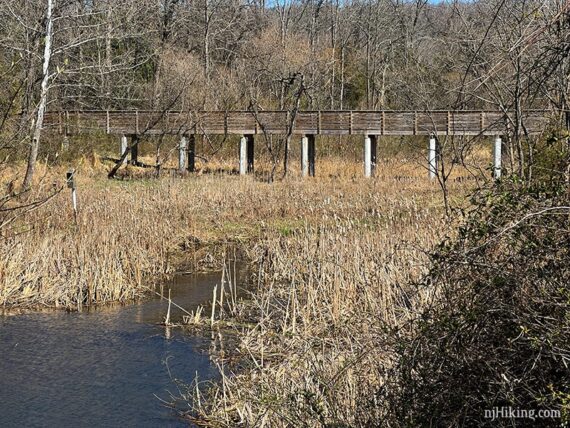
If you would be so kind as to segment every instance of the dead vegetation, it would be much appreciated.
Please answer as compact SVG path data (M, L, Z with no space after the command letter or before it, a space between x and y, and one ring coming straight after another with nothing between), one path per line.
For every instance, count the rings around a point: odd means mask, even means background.
M250 242L252 238L270 237L275 232L286 235L316 224L329 225L351 218L357 228L366 227L364 223L397 224L404 215L437 216L440 198L436 187L428 183L422 170L412 163L383 162L379 167L379 178L366 182L354 179L360 168L359 164L325 159L319 165L321 178L305 181L293 178L271 185L255 179L222 174L191 177L164 176L160 179L148 178L109 181L105 179L97 160L78 162L78 188L79 214L75 225L68 192L65 188L46 204L20 218L2 231L0 279L0 304L5 307L54 306L69 308L110 301L123 301L140 296L152 279L171 272L177 266L190 260L195 268L220 266L220 244L227 242ZM45 193L48 187L64 187L65 169L40 167L41 182L36 183L34 192ZM394 202L403 192L411 196L408 201ZM148 174L135 168L130 174ZM414 206L422 210L414 214Z
M221 329L211 350L222 374L221 383L189 386L182 397L195 405L191 416L194 421L214 426L364 426L374 421L378 414L361 411L384 383L384 374L391 368L393 351L386 345L389 331L403 326L420 311L429 294L421 295L406 287L427 272L428 253L451 228L445 219L443 206L437 186L430 184L422 173L398 170L396 161L378 166L381 177L371 181L322 179L274 184L277 192L287 191L282 200L267 199L274 207L272 228L265 224L257 242L247 251L252 264L252 297L237 304L220 305L220 297L216 299L214 330ZM458 197L462 189L456 184L452 192ZM202 319L203 325L212 323L207 314ZM409 180L399 178L408 174Z

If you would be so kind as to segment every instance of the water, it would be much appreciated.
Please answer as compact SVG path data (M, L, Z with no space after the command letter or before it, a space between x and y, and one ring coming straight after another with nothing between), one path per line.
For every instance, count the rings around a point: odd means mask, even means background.
M177 394L176 386L171 377L190 383L197 372L201 380L217 376L205 352L210 342L205 338L192 337L179 328L167 329L157 324L163 321L168 302L157 299L130 305L99 309L81 313L52 312L5 316L0 316L0 427L100 427L164 427L188 426L174 412L163 405L155 395L166 400L170 399L169 392ZM187 310L211 300L213 286L220 281L220 274L178 277L172 284L172 299ZM172 321L181 320L182 312L172 308Z

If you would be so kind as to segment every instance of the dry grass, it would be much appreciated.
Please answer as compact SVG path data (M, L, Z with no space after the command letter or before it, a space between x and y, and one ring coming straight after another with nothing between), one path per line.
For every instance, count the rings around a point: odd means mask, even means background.
M369 191L350 199L349 205L360 208L358 217L331 214L321 226L304 226L290 233L269 232L250 254L256 262L257 287L251 300L243 303L240 313L242 320L253 322L250 328L236 330L240 345L228 357L238 365L228 364L223 353L217 359L224 374L222 382L209 391L209 400L194 400L208 405L195 409L199 418L215 426L365 426L376 419L377 403L369 402L381 386L383 374L390 365L390 352L383 342L390 329L403 325L427 296L412 296L403 286L425 272L426 251L439 241L446 228L438 206L427 203L429 198L421 201L401 198L396 191L381 195ZM344 204L340 198L331 203L339 208ZM187 398L193 401L194 388Z
M276 184L276 192L286 192L285 197L266 200L276 208L269 217L276 227L266 227L248 254L253 263L254 290L252 298L236 306L228 305L219 326L233 326L238 345L230 352L222 334L212 348L223 377L220 383L202 388L191 385L185 398L194 405L194 420L212 426L368 426L377 424L382 404L373 400L383 384L383 377L391 365L392 352L385 340L392 330L402 328L430 296L414 294L405 286L426 272L427 254L452 227L445 221L440 193L413 164L393 160L379 164L377 179L368 181L356 177L361 166L353 163L344 169L346 176L337 179L338 163L320 162L320 172L327 177L302 183L295 181ZM452 181L451 195L459 199L464 195L464 183Z
M112 301L124 301L141 295L150 279L170 272L186 258L201 265L219 262L217 244L230 241L248 242L252 239L271 235L271 231L289 232L313 224L334 224L341 219L370 221L372 211L380 222L390 221L387 209L393 199L400 199L402 206L394 208L393 215L398 215L397 210L409 211L407 204L421 205L423 210L440 205L440 197L436 187L429 184L421 171L412 163L380 163L376 180L364 181L360 175L361 164L325 159L319 160L318 179L300 180L293 171L289 179L271 185L255 179L221 174L181 178L163 175L162 179L108 180L97 158L89 159L84 158L77 165L79 209L78 224L74 224L68 189L64 190L44 206L30 213L3 232L4 238L0 244L0 304L6 307L53 306L76 308L82 305ZM42 179L34 187L36 194L45 194L50 188L64 185L65 167L49 168L42 166L38 175ZM17 172L17 167L5 173L5 178ZM142 174L147 172L136 170L130 174ZM409 199L401 199L402 194L410 195Z
M221 261L223 243L241 243L252 262L256 288L251 299L232 306L231 310L215 314L234 318L238 344L236 351L214 354L224 374L223 381L209 390L209 400L196 400L196 416L212 425L233 426L238 422L248 426L314 426L342 422L348 425L365 425L375 414L376 403L368 402L381 385L384 369L390 365L390 353L381 346L387 330L401 325L422 300L400 287L425 271L426 253L446 231L440 189L426 179L427 172L408 160L381 160L376 179L363 180L360 163L327 158L317 161L318 178L301 180L295 170L288 179L269 184L260 180L267 168L257 164L258 178L221 174L118 181L105 180L98 162L85 162L78 168L80 213L75 227L67 190L25 218L17 227L33 226L26 234L16 234L17 228L11 228L1 246L0 301L4 306L56 305L75 308L83 304L130 299L142 294L149 280L171 272L176 266L191 260L198 266ZM451 194L460 197L465 181L451 181ZM50 181L64 176L64 169L48 171ZM240 365L227 367L229 357Z

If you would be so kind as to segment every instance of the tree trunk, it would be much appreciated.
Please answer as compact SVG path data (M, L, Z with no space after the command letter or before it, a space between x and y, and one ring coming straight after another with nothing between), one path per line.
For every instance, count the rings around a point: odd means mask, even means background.
M33 177L38 154L42 128L46 109L49 86L49 71L52 52L53 24L53 11L56 0L47 0L46 25L46 29L44 54L40 100L37 112L36 121L34 125L32 138L28 160L26 174L23 183L23 189L26 190L30 188Z

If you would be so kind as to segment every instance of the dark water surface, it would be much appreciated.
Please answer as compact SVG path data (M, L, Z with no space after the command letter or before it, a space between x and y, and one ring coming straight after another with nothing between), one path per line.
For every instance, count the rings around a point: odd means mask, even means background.
M178 328L167 329L157 324L163 321L168 301L157 299L125 306L108 307L81 313L52 312L5 316L0 315L0 427L123 427L186 426L172 411L164 407L154 395L169 400L169 392L177 393L176 386L171 377L190 383L197 372L201 380L216 377L216 372L210 364L207 351L209 339L192 337ZM172 284L172 300L188 310L211 300L212 289L220 280L220 274L178 277ZM172 321L182 320L182 312L172 308Z

